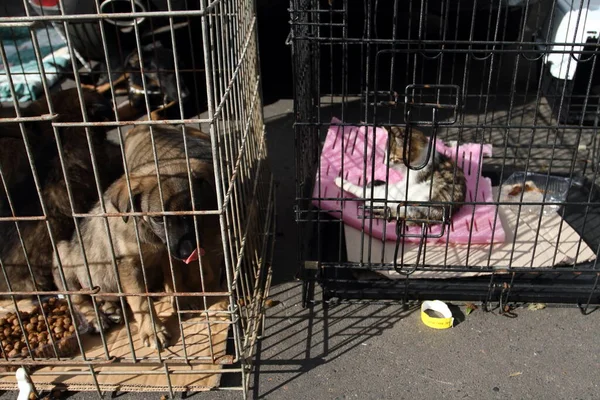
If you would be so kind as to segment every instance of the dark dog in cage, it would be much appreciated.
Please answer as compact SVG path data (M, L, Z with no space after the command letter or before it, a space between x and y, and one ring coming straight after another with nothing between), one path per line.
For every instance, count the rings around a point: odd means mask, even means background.
M178 103L187 108L190 98L190 92L187 87L182 73L177 77L176 66L179 62L173 51L165 47L159 42L153 42L141 48L141 56L136 49L126 56L123 66L111 71L113 76L112 85L117 95L126 94L128 99L118 107L119 120L134 120L144 115L149 110L151 120L160 120L166 117L181 118L178 108ZM106 81L94 88L99 92L104 94L111 90L111 85L106 76Z
M53 248L48 228L56 241L70 239L74 230L73 211L85 214L98 199L98 191L85 128L73 126L56 128L62 151L59 155L54 129L49 119L24 122L22 129L17 125L3 127L0 136L0 163L8 192L1 189L2 216L31 217L40 218L19 221L17 226L13 221L0 223L0 254L12 291L54 290L52 271ZM122 173L121 164L111 162L115 153L119 154L119 148L107 143L105 127L90 127L89 137L97 165L103 165L97 171L101 191ZM54 122L83 122L79 98L75 88L52 94L50 99L56 115ZM104 121L112 118L113 112L109 104L98 92L83 90L83 100L89 121ZM49 116L48 102L45 97L20 110L23 117ZM5 279L0 279L0 291L7 291L9 286ZM40 197L44 203L48 224L40 217L44 216ZM28 156L21 129L25 132L29 149ZM34 168L38 179L39 193L36 187L33 172ZM71 191L71 197L67 190L67 181ZM33 159L31 168L29 156ZM9 194L11 202L9 207L8 198Z
M108 220L112 237L112 246L106 234L103 219L96 217L86 218L81 225L83 244L89 268L84 265L78 238L59 243L58 250L68 290L99 286L106 300L111 301L110 294L118 292L120 287L126 293L144 293L163 289L167 292L197 291L202 288L207 291L218 291L223 257L219 220L217 214L206 214L193 217L189 213L184 215L147 215L130 217L126 215ZM129 175L118 179L104 194L107 212L123 214L134 212L151 213L192 211L192 205L197 210L216 210L217 206L211 147L206 135L195 129L187 129L195 135L186 135L189 166L185 155L184 138L180 128L171 126L153 126L154 147L149 126L138 126L127 134L125 146ZM157 316L154 307L142 296L128 296L127 301L137 323L140 339L146 346L155 345L162 349L169 345L170 333ZM106 329L112 316L104 314L99 322L89 298L74 295L73 300L90 324L98 331ZM201 245L201 269L184 263L196 250L198 241ZM62 289L59 267L55 264L55 274L58 286ZM102 214L99 203L90 214ZM194 296L186 296L179 300L195 300ZM158 163L160 181L157 175L155 156ZM196 236L194 217L199 229ZM185 307L195 307L189 303ZM119 275L115 274L115 265Z
M190 93L186 86L182 76L179 76L179 87L177 81L176 70L176 60L173 51L162 46L158 41L142 48L141 60L137 51L133 52L126 60L129 92L129 101L134 109L146 110L145 101L147 98L151 111L151 119L156 120L160 119L161 114L169 111L179 103L186 104ZM144 73L146 89L144 91L144 82L142 78L142 69Z
M465 199L466 189L466 181L464 172L456 163L444 154L439 153L423 132L413 128L408 137L405 129L397 126L391 126L388 130L388 144L384 159L388 166L402 172L404 177L400 182L392 184L382 181L371 182L367 187L373 187L373 198L387 198L386 202L367 201L365 205L386 209L389 205L390 211L375 212L388 219L399 218L405 220L407 225L419 225L424 222L432 224L445 222L451 217L450 208L454 214L460 209ZM363 187L338 177L334 180L336 185L344 190L358 197L363 197ZM407 202L431 202L431 205L405 204ZM370 190L365 191L370 195Z

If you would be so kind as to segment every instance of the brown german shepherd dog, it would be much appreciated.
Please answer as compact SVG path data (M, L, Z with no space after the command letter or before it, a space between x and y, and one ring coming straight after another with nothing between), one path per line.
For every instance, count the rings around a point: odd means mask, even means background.
M0 223L0 257L7 274L9 283L4 277L0 278L0 292L13 291L45 291L54 289L52 271L53 249L48 230L49 226L56 242L72 238L75 226L54 132L50 121L34 121L23 124L41 191L41 197L46 207L48 225L42 219L25 221ZM43 216L41 204L19 124L2 124L0 128L0 165L7 186L0 185L0 215L4 217L15 216ZM81 127L61 127L58 132L66 174L72 194L74 212L87 212L99 198L85 128ZM119 148L106 141L106 129L102 127L89 128L91 142L97 164L101 189L108 187L112 181L122 174L122 163L111 163L112 156L120 153ZM56 122L83 122L79 99L75 88L51 94L51 100L57 115ZM114 119L110 103L94 91L83 90L83 99L89 121L103 121ZM33 117L49 113L47 99L43 98L21 110L22 116ZM4 116L15 117L15 110L3 110ZM18 234L19 230L23 241L23 247ZM10 193L11 204L7 201Z
M143 293L163 289L167 292L182 291L218 290L223 253L218 214L197 216L199 242L204 254L201 258L203 282L200 278L200 269L183 262L196 250L195 217L174 215L109 217L108 221L116 260L113 265L111 242L106 234L104 217L91 217L82 221L81 228L83 245L89 268L89 275L82 259L81 247L77 238L59 243L58 248L68 290L74 290L99 286L104 300L112 300L110 293ZM128 133L125 142L125 153L129 175L131 196L125 175L118 180L103 194L107 213L191 211L193 203L196 210L216 210L217 206L211 148L207 136L198 130L186 129L197 134L186 136L193 194L190 190L187 164L184 151L184 138L180 128L172 126L152 127L160 176L160 185L157 175L149 126L137 126ZM170 333L157 316L152 301L140 296L127 296L127 302L138 325L138 334L145 345L163 348L169 345ZM98 321L88 296L73 296L74 303L95 330L104 330L111 318L108 314L112 307L105 307L103 316ZM61 288L60 270L54 267L57 284ZM99 203L90 214L102 214ZM170 260L173 264L174 276L170 273ZM139 232L139 247L136 236L136 224Z

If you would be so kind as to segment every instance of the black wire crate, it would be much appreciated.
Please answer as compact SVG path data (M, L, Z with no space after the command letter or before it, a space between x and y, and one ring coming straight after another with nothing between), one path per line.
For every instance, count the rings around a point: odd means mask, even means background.
M294 70L296 167L296 216L300 238L299 262L305 284L304 302L313 302L315 281L321 285L324 300L441 299L507 303L533 301L577 304L584 308L599 303L597 256L600 205L597 149L599 89L596 71L598 32L593 4L570 4L560 0L486 1L441 1L376 2L292 0L290 6L291 44Z

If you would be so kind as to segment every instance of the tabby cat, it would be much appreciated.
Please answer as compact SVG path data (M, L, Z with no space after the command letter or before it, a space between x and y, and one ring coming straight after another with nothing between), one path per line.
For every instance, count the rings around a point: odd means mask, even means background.
M387 199L387 204L390 209L390 213L385 213L385 217L389 219L401 218L406 220L407 225L420 224L423 220L433 224L441 222L444 214L444 207L440 204L430 206L412 205L397 207L404 202L425 202L429 201L437 203L447 202L452 204L452 213L458 211L465 198L466 182L463 170L455 165L454 161L445 155L440 153L433 147L427 160L428 146L428 139L425 134L413 128L408 142L407 157L410 167L415 168L425 165L422 169L414 170L407 167L403 160L403 152L405 129L395 126L391 126L388 133L388 141L384 161L388 167L398 171L404 176L401 181L391 184L377 180L367 184L366 196L370 196L372 187L373 193L373 199ZM337 177L334 182L339 187L357 197L363 197L363 187ZM367 201L364 206L371 207L386 207L386 201Z

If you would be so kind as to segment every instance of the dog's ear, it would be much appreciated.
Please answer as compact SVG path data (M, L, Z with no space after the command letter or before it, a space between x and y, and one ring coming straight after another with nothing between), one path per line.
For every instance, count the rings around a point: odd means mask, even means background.
M202 210L216 210L218 206L217 202L216 191L212 179L201 178L199 186L200 186L199 201L198 207Z
M108 102L94 102L86 104L87 111L88 117L91 121L98 121L103 122L110 121L114 120L114 112L112 108Z
M213 210L217 208L216 188L214 182L214 173L211 168L207 167L205 163L199 162L200 165L194 165L196 160L190 160L192 176L195 182L195 189L194 194L196 206L201 210Z
M199 159L190 157L189 162L189 168L194 179L214 179L214 172L212 168L212 164L204 160ZM188 143L192 143L189 140Z
M158 49L163 48L162 42L157 40L142 47L142 51L147 52L155 50L153 49Z
M206 161L191 158L189 161L190 163L190 167L191 177L194 182L194 202L197 208L201 210L213 210L217 208L216 190L214 180L214 172L211 166L207 165Z
M130 67L135 69L139 69L140 67L140 58L138 53L137 50L135 50L127 56L125 62L126 65Z
M89 120L95 122L97 121L102 122L114 120L114 113L111 102L101 94L95 91L89 90L85 90L83 93L83 99L88 116Z
M130 179L132 199L130 200L129 192L127 182L125 179L121 179L112 186L109 196L112 205L121 213L126 213L131 212L131 202L134 206L133 212L141 210L141 194L143 190L143 179L138 177L132 177ZM126 224L129 220L129 216L125 215L121 217Z

